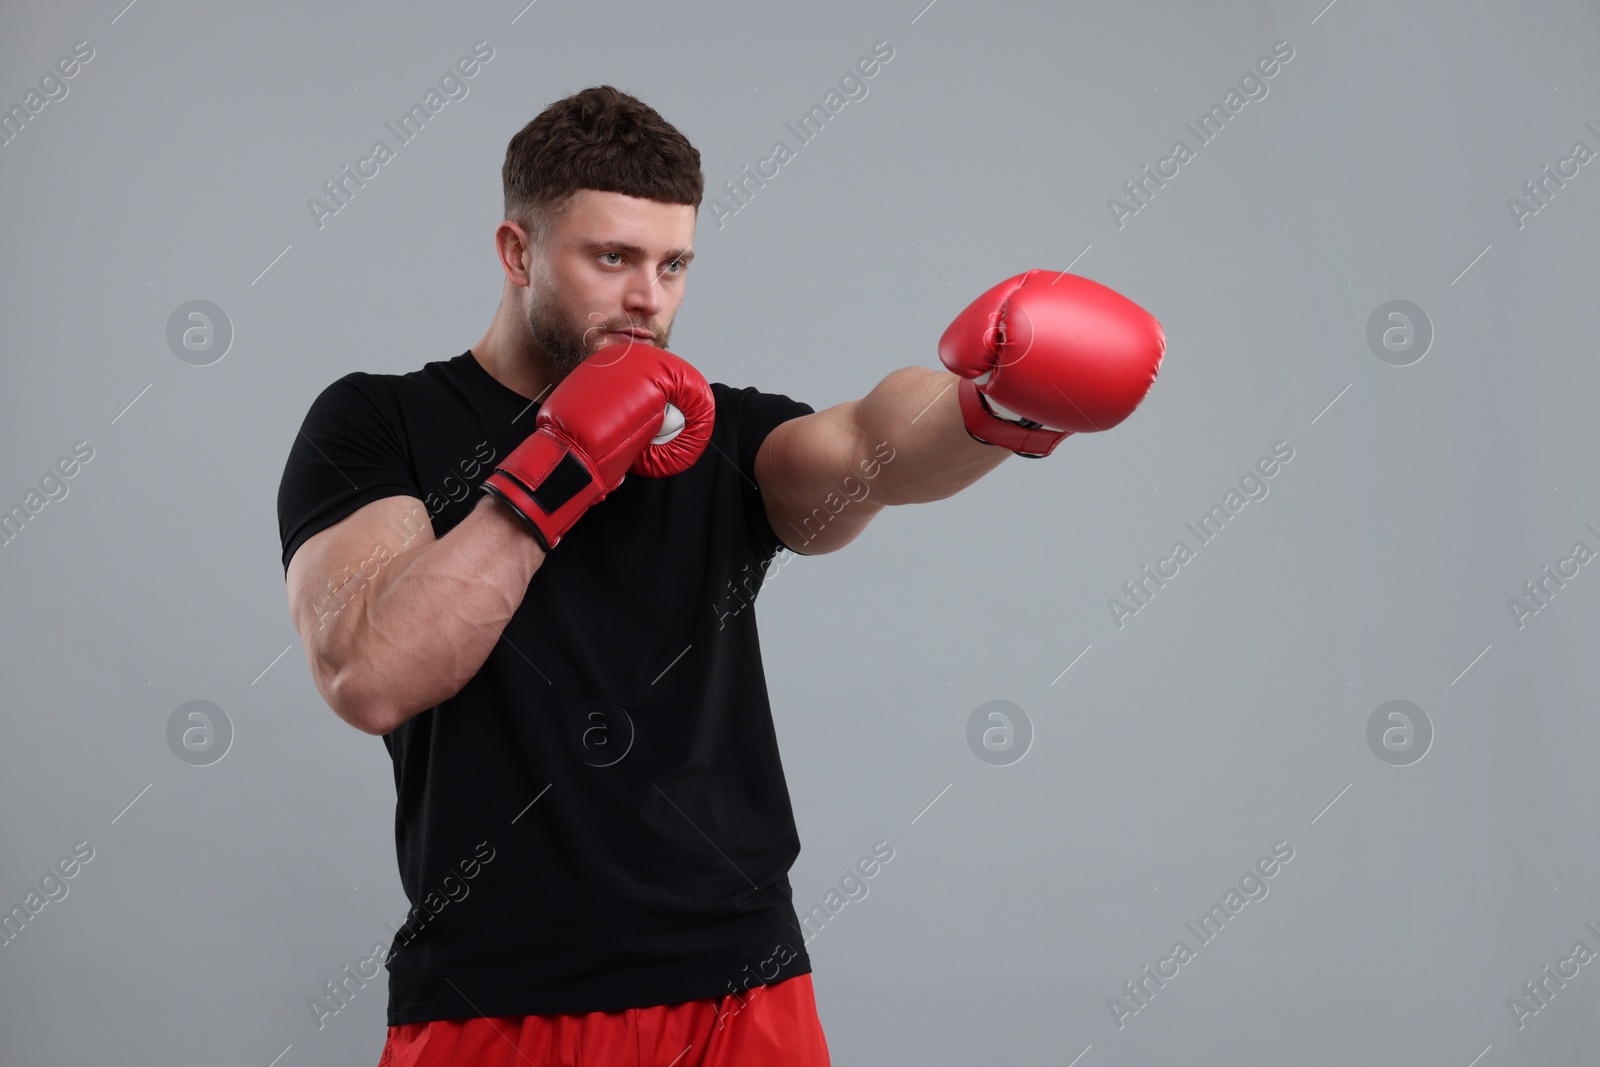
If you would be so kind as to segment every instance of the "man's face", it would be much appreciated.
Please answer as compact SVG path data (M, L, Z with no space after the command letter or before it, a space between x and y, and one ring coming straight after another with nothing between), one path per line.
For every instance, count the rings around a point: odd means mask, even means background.
M641 342L667 348L671 326L684 293L696 215L694 207L635 198L617 193L581 190L574 195L567 213L555 224L543 248L533 248L527 322L535 342L550 359L556 374L562 377L603 346Z

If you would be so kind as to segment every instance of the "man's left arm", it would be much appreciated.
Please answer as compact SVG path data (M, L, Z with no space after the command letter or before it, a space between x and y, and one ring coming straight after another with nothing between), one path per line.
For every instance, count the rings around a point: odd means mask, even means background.
M967 487L1014 453L1042 459L1070 434L1109 430L1131 414L1149 391L1166 351L1165 335L1158 321L1137 304L1092 280L1060 272L1032 270L1005 280L978 297L951 323L940 339L939 352L946 371L915 367L894 371L864 398L783 422L769 433L756 455L755 472L769 522L790 549L808 555L835 551L856 538L883 506L941 500Z
M909 367L894 371L864 397L787 421L770 431L757 454L754 471L772 527L791 550L808 556L836 551L855 539L884 506L942 500L967 487L1013 454L1010 450L976 441L965 428L957 399L960 377L950 372L923 367Z

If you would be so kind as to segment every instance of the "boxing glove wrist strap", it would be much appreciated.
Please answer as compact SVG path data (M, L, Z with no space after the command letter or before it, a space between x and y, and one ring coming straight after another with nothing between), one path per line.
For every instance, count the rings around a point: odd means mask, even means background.
M981 443L1006 448L1025 458L1041 458L1048 455L1071 432L1050 429L1028 419L1006 419L994 413L972 378L962 378L958 386L959 405L965 426L970 436Z
M524 521L546 552L550 551L585 511L607 495L604 485L583 453L542 427L510 452L483 483L482 489L503 502Z

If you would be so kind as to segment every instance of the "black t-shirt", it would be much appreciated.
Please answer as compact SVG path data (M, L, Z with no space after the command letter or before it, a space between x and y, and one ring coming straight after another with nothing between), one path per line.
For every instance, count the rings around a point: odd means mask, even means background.
M412 908L389 948L388 1025L450 1018L617 1010L717 996L811 971L786 876L800 849L768 701L752 601L781 543L768 522L753 472L757 450L771 428L814 409L786 396L712 383L716 415L711 443L689 470L664 480L631 475L584 515L543 562L488 660L459 693L385 735L397 789L395 840L402 883ZM422 501L436 537L443 537L473 509L491 467L532 432L538 406L495 380L469 352L404 375L350 373L315 399L290 452L277 500L284 566L305 540L375 499L406 494ZM350 563L356 582L388 560L377 549ZM389 553L402 549L407 531L396 526L382 536Z

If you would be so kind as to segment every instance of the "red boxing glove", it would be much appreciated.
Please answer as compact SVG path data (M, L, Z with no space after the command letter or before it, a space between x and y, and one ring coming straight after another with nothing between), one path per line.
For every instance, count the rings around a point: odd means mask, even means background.
M687 469L703 454L714 426L715 402L711 388L697 369L668 351L645 344L626 343L604 346L573 369L550 394L537 413L534 432L502 460L482 486L522 518L548 553L584 512L616 488L628 471L648 477L666 477Z
M1130 415L1147 394L1162 361L1166 343L1160 323L1140 306L1097 282L1064 272L1033 270L1001 282L974 301L946 328L938 347L944 366L964 379L958 386L960 406L967 431L978 441L1003 447L1028 458L1045 457L1068 434L1109 430Z

